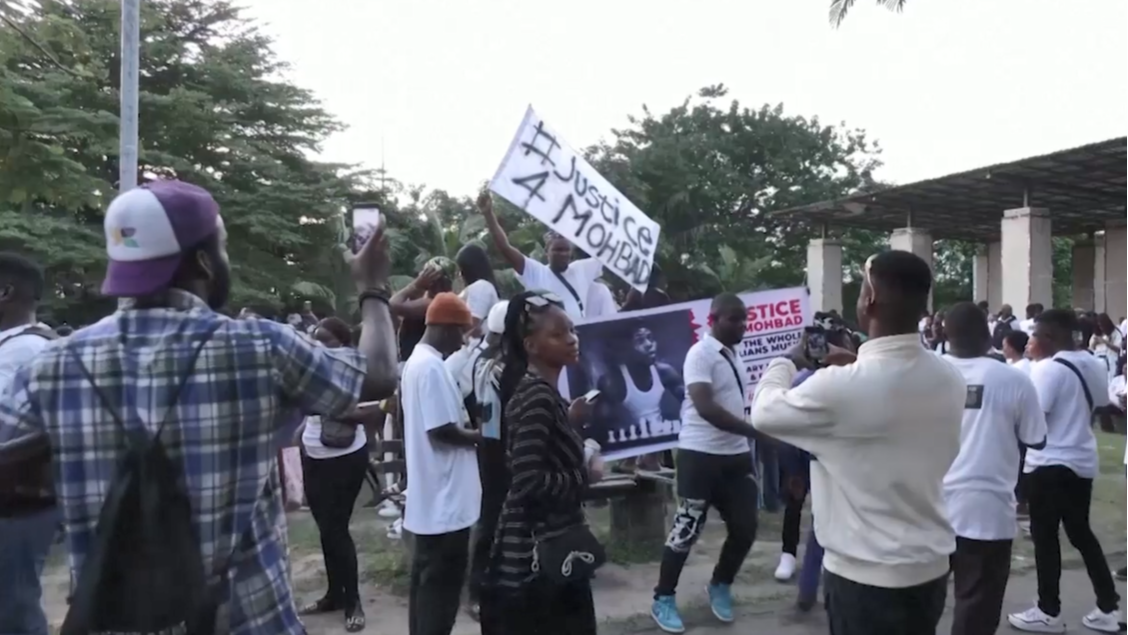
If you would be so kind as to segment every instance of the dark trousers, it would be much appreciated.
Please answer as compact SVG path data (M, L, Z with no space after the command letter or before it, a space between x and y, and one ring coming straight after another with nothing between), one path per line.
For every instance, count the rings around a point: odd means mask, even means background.
M884 588L857 583L825 570L825 599L830 635L935 635L937 626L944 609L947 592L947 574L936 579L917 586L902 588Z
M679 578L690 550L701 534L709 509L715 507L725 523L728 533L712 576L712 584L732 584L754 541L757 527L757 490L751 453L732 455L716 455L686 450L678 450L676 482L679 505L663 551L658 584L654 596L674 596Z
M468 589L470 601L474 603L479 602L487 571L499 516L508 492L509 478L504 445L500 441L486 440L479 447L479 466L482 489L481 509L479 522L474 529L472 537L470 574Z
M801 497L796 496L796 492L785 489L783 494L785 503L781 535L782 545L782 552L793 556L797 555L798 546L800 539L802 510L805 499L805 495Z
M1089 524L1089 518L1093 481L1079 476L1066 466L1038 467L1027 475L1031 536L1034 543L1038 585L1038 607L1049 616L1060 615L1061 550L1058 526L1063 526L1068 540L1081 554L1095 593L1097 607L1107 613L1119 608L1119 598L1111 572L1100 545Z
M597 623L590 582L584 580L571 584L558 586L536 581L523 591L503 593L496 589L483 590L481 618L481 635L596 635Z
M356 548L349 529L355 502L364 481L368 463L366 449L362 448L343 456L324 459L313 459L303 454L302 466L304 491L311 513L318 528L328 582L328 588L325 597L339 608L352 608L359 603L358 567Z
M951 635L994 635L999 625L1010 569L1012 540L983 541L957 537L956 551L950 559L954 586L955 605Z
M461 594L467 570L470 532L469 528L449 533L434 535L414 535L413 555L409 594L409 635L449 635L455 623L461 600Z

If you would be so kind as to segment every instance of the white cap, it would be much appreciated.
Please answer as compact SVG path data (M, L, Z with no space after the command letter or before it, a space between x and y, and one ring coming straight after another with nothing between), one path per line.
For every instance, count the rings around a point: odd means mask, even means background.
M488 314L486 322L487 328L490 333L499 334L503 334L505 327L505 320L509 305L509 301L500 301L491 308Z

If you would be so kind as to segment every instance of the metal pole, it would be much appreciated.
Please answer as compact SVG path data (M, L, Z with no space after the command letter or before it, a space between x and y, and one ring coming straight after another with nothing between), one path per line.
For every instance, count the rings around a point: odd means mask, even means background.
M139 24L140 0L122 0L121 31L120 110L119 173L119 191L127 191L137 186L138 160L139 59Z

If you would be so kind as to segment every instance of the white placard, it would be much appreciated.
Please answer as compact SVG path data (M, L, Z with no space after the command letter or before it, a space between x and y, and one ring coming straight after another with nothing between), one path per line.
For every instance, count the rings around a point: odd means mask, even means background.
M578 154L536 114L530 105L504 159L490 183L490 189L544 224L602 263L616 275L636 289L647 289L661 227L629 201Z

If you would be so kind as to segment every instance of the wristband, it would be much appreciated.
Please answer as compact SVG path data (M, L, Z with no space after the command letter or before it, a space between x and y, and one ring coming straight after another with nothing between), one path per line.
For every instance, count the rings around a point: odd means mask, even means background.
M358 307L362 308L366 300L376 300L388 306L390 302L390 292L385 288L372 288L361 292L358 297Z

